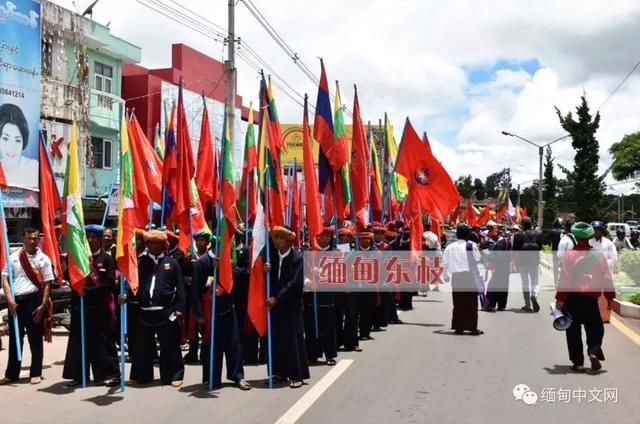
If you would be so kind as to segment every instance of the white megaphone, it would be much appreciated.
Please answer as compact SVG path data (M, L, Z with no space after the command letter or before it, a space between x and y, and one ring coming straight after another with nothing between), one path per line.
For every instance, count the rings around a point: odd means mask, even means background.
M567 313L563 313L561 310L556 307L556 303L551 303L550 305L551 313L554 317L553 326L556 330L561 331L566 331L572 324L572 320L571 316Z

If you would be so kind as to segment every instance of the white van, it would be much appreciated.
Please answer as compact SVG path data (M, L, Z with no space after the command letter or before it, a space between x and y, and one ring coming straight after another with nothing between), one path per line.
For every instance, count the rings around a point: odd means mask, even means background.
M608 232L611 237L615 238L617 230L621 228L624 229L625 233L625 237L630 237L631 233L631 229L629 225L625 223L608 223L606 227Z

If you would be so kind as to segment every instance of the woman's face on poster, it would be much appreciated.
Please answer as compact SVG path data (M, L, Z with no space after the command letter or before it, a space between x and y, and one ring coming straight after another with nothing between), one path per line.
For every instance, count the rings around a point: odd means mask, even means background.
M23 148L23 138L22 134L17 126L8 122L2 129L0 136L0 153L5 160L16 159L21 155Z

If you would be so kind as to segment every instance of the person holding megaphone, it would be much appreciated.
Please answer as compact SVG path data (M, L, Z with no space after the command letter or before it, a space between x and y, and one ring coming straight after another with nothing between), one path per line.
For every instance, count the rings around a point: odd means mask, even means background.
M602 368L600 361L605 360L602 348L602 344L604 333L604 327L598 307L598 298L603 292L611 310L615 292L612 277L605 256L599 250L593 250L588 241L594 236L594 230L592 226L583 222L578 222L572 226L571 231L577 242L576 246L562 257L562 264L556 296L556 308L571 317L572 321L566 332L566 337L570 359L573 364L572 371L584 372L584 356L581 327L585 326L587 350L592 370L596 371Z

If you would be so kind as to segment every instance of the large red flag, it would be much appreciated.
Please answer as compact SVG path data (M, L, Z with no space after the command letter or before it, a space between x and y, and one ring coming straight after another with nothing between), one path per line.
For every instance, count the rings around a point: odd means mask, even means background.
M312 145L308 119L307 99L305 98L303 121L303 135L302 139L303 145L303 166L305 185L305 198L306 208L307 230L311 246L316 251L318 247L316 237L322 232L322 225L319 194L315 187L318 186L316 173L314 165Z
M488 223L491 218L491 209L488 204L488 201L487 203L479 216L478 215L477 221L477 225L484 225Z
M163 163L150 142L147 138L134 114L127 123L127 131L130 142L130 151L133 168L133 179L134 195L136 203L135 213L129 215L134 217L135 220L134 227L144 228L147 224L149 219L149 204L152 200L159 204L162 199L162 169Z
M209 117L206 102L203 102L203 111L199 145L198 148L197 162L198 164L195 175L195 181L198 193L203 206L206 210L206 205L215 203L217 199L214 196L216 190L215 184L216 164L214 158L214 152L213 139L211 135Z
M57 235L55 229L56 212L61 208L61 201L55 181L44 141L41 139L39 144L40 190L40 207L42 231L43 234L42 247L43 252L49 257L52 263L54 273L60 285L63 280L61 262Z
M409 191L414 190L414 195L418 197L422 210L432 215L446 216L450 211L454 209L460 197L454 183L448 173L432 153L429 145L421 141L407 117L404 129L402 139L395 166L395 172L407 178L409 186Z
M460 218L462 221L466 221L467 225L473 226L477 225L478 219L478 218L474 209L471 199L467 199L464 212L462 214Z
M367 225L367 210L369 202L368 193L369 178L368 177L367 166L369 162L369 151L363 126L360 113L360 109L357 92L357 88L354 86L355 93L354 96L352 147L351 162L351 183L353 196L352 205L355 208L356 222L360 229Z

